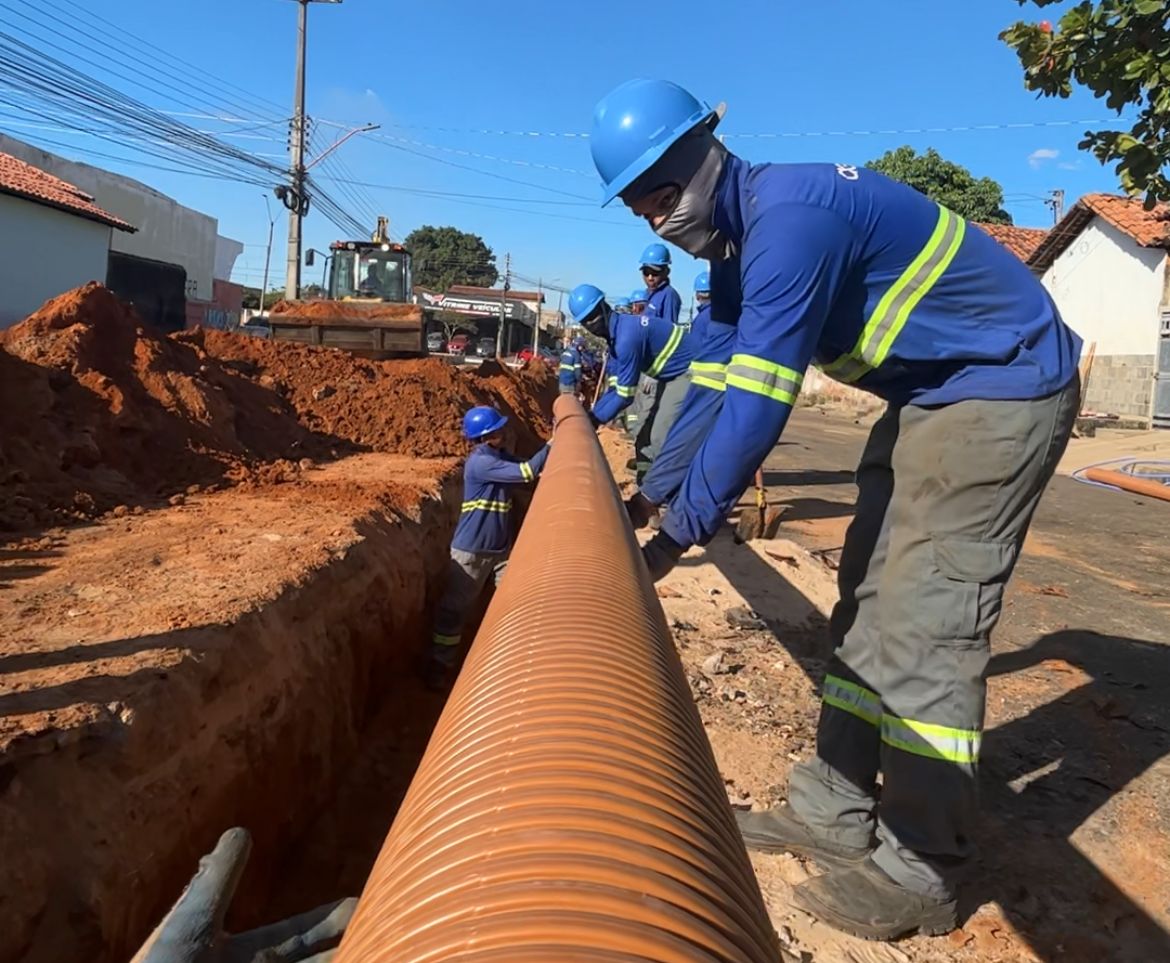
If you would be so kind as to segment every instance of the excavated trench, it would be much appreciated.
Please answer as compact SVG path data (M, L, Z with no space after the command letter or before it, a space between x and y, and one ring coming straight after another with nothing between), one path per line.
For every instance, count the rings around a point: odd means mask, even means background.
M10 856L0 870L0 960L44 963L83 959L113 963L129 958L224 829L239 824L252 832L255 847L228 921L231 929L249 927L360 891L425 746L444 699L421 687L413 670L445 568L450 534L462 494L455 462L417 462L432 473L372 454L333 465L319 473L325 493L361 482L371 496L344 532L327 516L307 521L295 496L268 520L252 532L231 525L231 512L253 519L271 494L222 493L182 511L203 510L235 537L285 544L308 524L325 528L326 557L312 556L261 603L216 622L212 616L149 640L174 657L128 675L135 684L107 714L7 746L0 799L0 835ZM180 542L187 538L179 520L156 522ZM379 485L380 458L390 460L390 479ZM406 479L423 491L412 499ZM318 535L302 532L307 546ZM81 684L98 686L97 675Z

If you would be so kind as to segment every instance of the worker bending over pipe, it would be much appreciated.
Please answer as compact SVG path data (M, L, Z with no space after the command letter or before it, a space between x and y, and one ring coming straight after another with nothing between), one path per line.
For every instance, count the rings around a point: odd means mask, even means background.
M857 472L858 501L839 567L840 599L830 620L835 652L825 678L816 757L793 769L785 808L739 816L748 846L814 857L830 871L795 888L795 903L836 928L870 938L893 938L909 932L944 933L956 926L956 889L974 851L977 764L983 724L989 637L1033 513L1067 442L1077 410L1080 339L1065 325L1047 292L1015 256L945 207L879 173L849 164L750 164L729 152L713 133L723 114L666 80L635 80L612 90L595 108L589 144L603 187L603 204L619 198L662 238L712 263L715 299L720 295L716 263L734 265L740 308L723 404L643 556L655 580L669 572L686 549L713 537L784 429L808 365L888 401L887 413L875 424Z

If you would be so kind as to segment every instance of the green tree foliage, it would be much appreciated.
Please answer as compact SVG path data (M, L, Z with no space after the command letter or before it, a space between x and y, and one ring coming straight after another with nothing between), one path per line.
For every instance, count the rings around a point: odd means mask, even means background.
M1069 98L1075 85L1086 88L1119 114L1127 108L1139 108L1137 120L1128 130L1112 129L1087 132L1079 147L1092 152L1102 163L1114 162L1121 187L1129 194L1145 193L1147 208L1162 200L1170 200L1170 182L1165 173L1170 160L1170 7L1165 0L1086 0L1065 11L1055 30L1049 21L1033 23L1018 22L1003 32L1000 37L1015 50L1024 69L1026 87L1045 96ZM1021 5L1030 2L1043 9L1057 0L1017 0Z
M1012 224L1011 216L1003 209L1003 189L999 183L988 177L977 179L965 167L945 159L932 147L919 155L911 146L903 146L865 164L867 167L907 184L970 221L999 224Z
M490 287L500 277L495 264L495 255L480 236L462 231L450 226L438 227L426 225L411 232L403 242L414 258L414 282L441 293L454 283Z
M247 309L258 309L260 305L260 291L258 287L245 287L242 296L242 306ZM270 289L264 296L264 309L270 308L278 301L284 298L285 291L282 287Z
M443 311L437 313L435 318L442 327L445 340L449 342L456 334L461 331L473 336L478 332L478 322L475 318L455 312Z

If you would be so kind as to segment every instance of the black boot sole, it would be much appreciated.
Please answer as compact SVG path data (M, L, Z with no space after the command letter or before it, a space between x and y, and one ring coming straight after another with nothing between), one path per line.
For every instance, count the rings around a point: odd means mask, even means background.
M940 906L924 914L923 919L898 927L872 925L846 917L807 894L799 886L793 890L793 904L813 916L819 921L833 928L858 938L870 941L890 942L917 933L932 937L945 936L959 927L955 906Z

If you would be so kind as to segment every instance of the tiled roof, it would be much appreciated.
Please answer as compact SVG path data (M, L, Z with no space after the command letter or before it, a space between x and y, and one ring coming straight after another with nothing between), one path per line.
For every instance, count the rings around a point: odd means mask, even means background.
M1073 242L1096 216L1104 221L1131 238L1142 247L1170 249L1170 204L1160 204L1150 211L1145 210L1141 199L1107 194L1089 194L1081 197L1059 224L1055 226L1029 259L1029 265L1035 270L1045 271Z
M979 227L987 233L995 240L1014 254L1022 261L1027 261L1048 235L1048 229L1019 227L1011 225L977 223Z
M129 232L135 232L136 228L99 207L91 196L72 185L42 170L6 153L0 153L0 194L9 194L52 207Z

